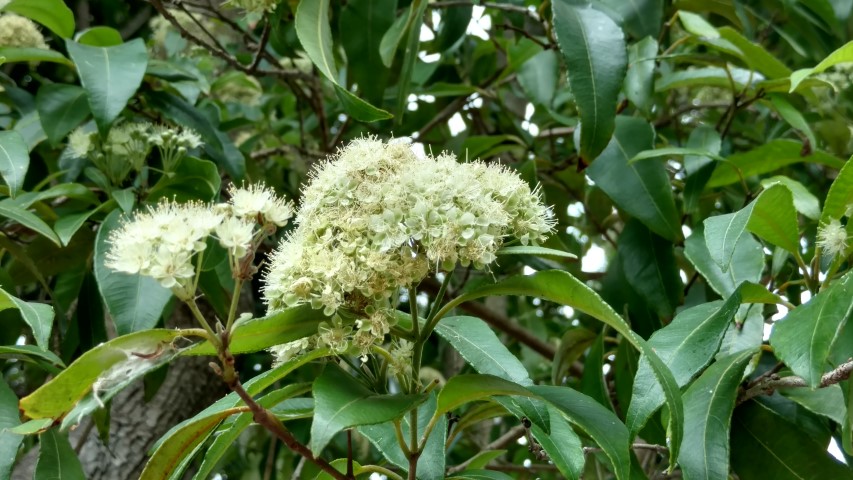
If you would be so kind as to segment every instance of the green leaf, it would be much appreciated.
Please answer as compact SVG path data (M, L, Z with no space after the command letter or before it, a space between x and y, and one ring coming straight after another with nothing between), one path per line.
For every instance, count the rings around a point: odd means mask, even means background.
M658 50L658 43L652 36L644 38L640 41L629 46L628 51L629 63L627 69L624 88L626 97L641 111L649 113L652 105L654 86L655 58Z
M75 85L59 84L45 84L39 89L36 99L36 104L43 130L51 144L56 145L70 132L78 126L89 114L89 107L84 89Z
M652 232L637 220L630 220L625 226L618 240L619 257L627 282L648 304L660 316L667 318L672 316L676 308L682 303L681 294L683 287L675 257L673 244Z
M802 388L783 389L779 392L787 398L797 403L813 413L824 416L836 423L840 425L844 424L847 410L844 395L841 387L838 383L813 390Z
M786 186L792 192L794 205L797 211L807 217L817 221L821 214L820 203L817 197L810 192L803 184L787 176L780 175L760 180L762 188L766 189L770 188L773 184L780 183ZM839 181L837 176L835 181Z
M17 48L19 47L0 47L0 60L4 63L33 62L49 62L63 64L69 66L74 65L70 60L57 51L31 47Z
M785 97L779 94L774 94L770 96L771 103L779 115L789 124L794 128L800 131L808 139L810 147L814 147L818 144L814 133L800 111L793 106Z
M370 391L350 375L336 366L328 365L314 383L313 388L315 407L311 430L310 449L318 456L335 434L345 429L358 426L376 424L390 421L399 418L426 400L426 394L411 394L383 395Z
M476 374L465 374L455 376L449 379L438 394L436 416L442 415L468 403L488 399L493 396L533 396L530 392L521 385L492 375Z
M319 0L310 2L300 2L296 12L295 25L297 35L307 55L322 74L335 85L337 94L347 112L357 120L369 122L390 118L394 117L388 112L377 108L354 95L338 83L338 74L332 50L332 39L329 21L329 0Z
M626 322L597 294L585 284L565 271L551 270L524 276L515 276L490 285L486 285L475 289L450 301L436 314L439 319L443 314L461 303L486 296L505 295L525 295L536 297L570 306L591 316L612 327L648 358L656 379L661 385L670 411L671 453L676 457L680 446L683 426L682 419L683 413L679 388L672 373L648 344L632 330Z
M47 418L48 419L30 420L7 430L10 432L17 435L34 435L43 433L49 430L53 423L53 419Z
M701 197L707 183L711 176L716 165L712 161L712 156L704 153L697 155L684 155L684 170L687 177L683 192L685 213L694 212L699 205ZM687 142L687 148L698 150L714 155L718 155L722 145L722 140L719 133L712 127L708 125L700 125L691 132Z
M507 474L498 471L488 470L482 470L472 469L463 471L448 478L448 480L511 480L514 478Z
M836 178L830 187L825 200L823 209L820 216L820 223L824 225L828 224L832 219L838 220L844 215L846 211L853 202L853 162L848 161L841 170Z
M4 357L13 358L38 365L52 374L56 374L66 366L61 359L51 352L43 349L34 345L8 345L6 346L0 346L0 357Z
M58 246L62 243L56 234L43 220L27 210L19 207L7 201L0 201L0 217L5 217L18 223L38 233Z
M10 308L15 308L19 310L22 318L31 329L38 345L42 349L46 351L50 350L49 341L54 319L54 310L52 306L46 304L33 302L27 302L12 295L3 289L0 289L0 310L4 310Z
M730 91L733 87L739 90L744 90L750 87L754 87L755 83L763 79L758 73L735 67L724 68L716 67L702 67L690 69L679 69L661 75L655 83L655 92L664 92L674 89L688 87L716 87Z
M34 478L56 480L85 480L86 476L77 455L71 446L67 437L54 429L42 433L39 437L40 446L38 459L36 464Z
M506 347L484 321L474 317L458 316L444 318L436 328L436 332L456 349L465 360L479 373L492 375L526 386L533 384L525 367Z
M534 246L511 246L509 247L503 247L495 253L498 255L522 255L545 256L550 256L573 259L576 260L577 256L568 252L544 247Z
M252 319L240 324L235 330L232 336L230 346L232 353L247 353L254 352L309 336L315 334L320 323L329 319L318 309L312 309L309 304L286 309L256 319ZM186 354L199 355L217 355L215 350L209 343L205 342L189 350Z
M551 460L565 478L575 480L581 478L585 462L585 456L582 443L580 439L564 416L555 407L549 406L549 411L550 434L546 433L536 424L531 425L531 431L533 435L548 455Z
M106 217L98 230L95 246L94 273L102 296L119 335L150 329L156 325L166 305L172 297L171 291L163 287L153 278L137 274L133 275L112 270L105 266L106 256L109 249L108 239L111 232L120 227L121 211L115 210Z
M396 7L396 0L350 0L341 8L340 19L340 31L350 33L342 44L348 59L352 59L348 64L348 74L351 80L356 84L363 97L373 103L381 103L387 82L388 72L383 64L379 48L384 33L393 24Z
M680 453L678 461L687 479L714 479L727 480L729 473L729 437L730 421L740 383L745 369L754 352L750 350L738 353L719 359L712 365L688 388L683 397L685 412L685 429L684 446Z
M0 380L0 478L9 479L18 452L18 448L25 437L7 431L7 429L15 427L21 424L18 409L18 398L8 385L5 380Z
M721 36L715 27L714 27L701 16L687 11L682 10L678 12L679 18L685 30L694 35L700 37L711 39L719 38Z
M396 18L388 29L381 38L379 50L381 59L385 67L389 68L393 65L393 60L400 43L404 37L410 24L413 7L411 7L402 15Z
M664 6L662 0L637 0L628 2L621 0L597 0L594 4L602 7L606 10L611 10L615 21L619 22L626 33L637 39L650 36L657 37L660 31L663 18Z
M731 458L732 468L741 480L763 480L767 479L784 480L820 479L846 480L853 479L853 473L850 469L834 460L827 452L826 444L821 445L783 417L753 400L738 407L735 411L732 420L731 449Z
M124 108L129 99L134 95L141 84L148 63L148 54L143 40L138 38L123 44L110 47L97 47L80 44L66 39L66 47L77 68L81 83L86 92L90 108L101 135L106 136L110 126Z
M428 2L428 0L414 0L410 7L411 11L406 46L403 57L403 62L397 79L396 124L400 125L404 115L407 110L407 100L415 65L418 59L420 40L420 34L424 16Z
M700 225L685 242L685 255L713 289L721 296L727 297L734 293L738 286L745 281L756 282L760 280L765 264L762 246L750 235L743 235L735 245L730 266L726 272L713 260L707 247L704 232Z
M629 434L628 430L615 414L591 398L568 387L542 386L533 386L530 390L552 404L571 422L576 425L593 439L602 449L610 461L617 479L628 479L630 466Z
M832 345L853 310L853 272L848 272L845 276L832 282L831 286L823 290L804 304L792 310L782 319L775 323L770 338L770 343L777 357L782 361L797 375L803 378L811 388L816 388L820 383L822 374L827 370L827 358Z
M557 89L559 77L559 61L556 53L551 50L543 50L522 64L517 75L518 82L529 99L536 104L550 107Z
M204 202L212 201L219 194L221 179L217 166L212 162L192 157L185 157L174 171L162 176L160 180L152 187L149 193L148 201L154 203L160 199L174 200L180 202L184 202L192 200L200 200Z
M653 145L654 131L649 123L640 118L618 117L616 121L616 129L612 140L596 161L587 170L587 176L613 200L616 205L641 221L654 232L668 240L675 240L681 236L681 231L679 217L671 190L669 177L662 162L641 162L630 165L629 160L640 152L651 149Z
M0 9L7 12L12 12L31 19L43 25L59 36L65 38L69 38L73 35L75 27L74 16L72 12L63 0L13 0Z
M9 188L9 195L13 198L20 192L23 187L23 183L29 166L29 152L23 138L17 131L0 131L0 173Z
M26 416L34 419L49 418L58 419L63 417L81 400L92 391L93 384L101 377L103 387L108 388L110 381L126 380L130 376L138 378L148 371L161 365L156 357L144 358L156 353L163 357L167 357L174 341L182 336L182 331L161 329L141 332L123 336L102 344L86 352L51 380L20 401L20 410Z
M245 412L248 407L236 407L222 411L215 415L200 418L192 422L186 424L181 428L171 433L167 439L161 443L149 460L140 476L140 480L167 480L172 478L172 473L181 463L186 456L191 454L195 448L203 442L223 419L235 414Z
M749 67L771 79L787 77L791 74L791 71L786 65L764 49L762 46L747 39L739 32L730 26L725 26L718 29L719 36L739 49L743 54L742 59Z
M98 47L108 47L120 45L123 41L121 33L113 28L105 26L96 26L87 29L81 32L76 36L75 41L81 44Z
M97 209L75 214L70 214L62 217L57 220L54 226L54 230L60 240L62 246L67 246L74 235L92 214L96 213Z
M568 0L557 0L552 3L554 32L559 46L566 59L568 67L568 79L580 114L581 128L579 149L582 159L591 164L606 147L614 131L617 101L627 71L627 54L623 31L607 15L588 6L573 5Z
M800 69L790 74L790 92L794 92L803 81L810 76L824 71L838 64L853 61L853 40L833 52L813 68Z
M677 156L707 157L719 161L725 161L725 158L721 157L712 151L698 148L670 147L665 147L642 151L629 160L629 164L643 160L653 158Z
M776 139L747 152L737 153L728 157L728 162L718 164L708 183L708 188L714 188L735 183L754 175L758 175L774 171L788 165L801 162L807 162L820 164L839 169L846 165L843 161L825 152L818 150L812 150L811 155L802 156L802 144L798 141L787 139Z

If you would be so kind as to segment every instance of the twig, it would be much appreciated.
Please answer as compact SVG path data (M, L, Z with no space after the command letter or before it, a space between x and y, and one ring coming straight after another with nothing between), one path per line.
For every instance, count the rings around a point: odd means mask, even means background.
M750 387L742 390L738 396L737 404L740 404L752 398L763 395L772 395L775 391L781 389L809 387L808 383L802 378L798 376L794 376L780 377L776 374L772 374ZM817 388L824 388L841 382L850 378L853 367L853 359L850 359L833 370L823 375Z
M257 49L255 57L252 63L249 68L252 71L256 71L258 67L263 56L268 41L270 36L271 28L271 22L267 19L263 30L261 36Z
M514 13L518 13L526 15L536 22L541 22L542 20L536 12L525 7L521 6L504 3L490 2L476 2L468 0L450 0L448 1L439 1L430 3L429 7L434 9L455 7L460 6L479 6L491 9L507 11Z
M636 443L631 445L631 449L644 450L649 450L654 451L662 455L666 455L670 452L667 447L660 445L652 444ZM603 450L598 447L583 447L584 454L596 452L600 452Z
M483 447L480 451L498 450L510 444L515 441L523 435L525 434L526 428L522 423L509 430L497 439ZM458 465L448 468L447 473L448 475L460 472L466 469L474 459L473 457Z
M269 157L278 155L298 153L302 155L314 158L322 158L326 155L321 152L305 149L297 146L289 145L281 145L276 147L272 147L255 151L250 154L250 158L253 160L261 160Z

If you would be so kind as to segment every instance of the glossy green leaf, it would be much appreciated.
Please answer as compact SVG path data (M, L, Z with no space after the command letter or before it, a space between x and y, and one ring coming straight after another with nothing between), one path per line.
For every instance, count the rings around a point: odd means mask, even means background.
M6 429L13 428L21 424L18 409L18 398L8 385L5 380L0 380L0 478L10 478L11 472L18 452L18 448L25 437L7 431Z
M853 202L853 162L848 161L841 170L831 185L824 202L824 206L820 216L820 223L824 225L829 223L833 219L838 220L844 215L846 211Z
M49 341L54 319L54 310L52 306L44 303L28 302L20 299L12 295L3 289L0 289L0 310L4 310L10 308L14 308L18 309L22 318L31 329L38 345L42 349L46 351L50 350Z
M607 407L612 410L613 409L609 398L609 394L605 383L604 372L605 349L604 340L607 333L606 326L598 335L596 339L591 345L586 354L583 373L581 377L580 382L575 388L582 393L590 397L598 403Z
M443 319L436 328L436 332L453 346L467 362L479 373L493 375L523 385L529 385L533 384L525 367L506 347L484 321L474 317L457 316Z
M576 425L593 439L602 449L610 461L617 479L629 479L630 460L629 442L629 431L614 413L591 398L568 387L540 386L534 386L529 389L550 403L571 422Z
M523 63L518 72L517 77L519 84L529 99L539 105L550 107L558 86L559 74L559 60L557 54L551 50L543 50L530 59Z
M719 161L724 161L726 160L712 151L703 149L684 147L664 147L650 150L646 150L639 153L629 160L630 164L643 160L654 158L677 156L705 157Z
M750 235L743 235L735 245L729 270L725 271L714 261L707 247L704 232L700 227L695 230L685 242L685 255L713 289L720 295L726 297L734 293L738 286L745 281L756 282L760 280L765 264L762 246Z
M718 30L700 15L682 10L678 12L678 16L685 30L690 33L697 36L712 39L721 37Z
M0 174L9 188L9 195L13 198L20 192L23 187L24 178L28 170L30 157L27 146L22 137L18 132L12 131L0 131Z
M160 199L174 200L180 202L184 202L192 200L200 200L206 202L212 201L219 194L221 179L217 166L212 162L192 157L185 157L170 175L164 175L151 189L147 200L152 203Z
M810 155L802 156L802 142L788 139L776 139L748 151L734 154L728 157L728 162L718 164L716 169L708 183L709 188L719 187L735 183L754 175L758 175L774 171L788 165L801 162L807 162L820 164L839 169L845 165L843 161L825 152L818 150L813 150Z
M347 2L340 12L340 31L351 32L342 44L348 59L359 59L348 63L348 75L352 82L358 85L359 92L367 101L377 104L381 103L387 83L388 72L382 61L379 48L383 35L393 23L397 0L353 0Z
M64 362L54 354L48 350L43 349L34 345L7 345L5 346L0 346L0 357L14 358L19 360L36 364L54 374L58 373L61 369L65 368Z
M853 272L850 272L840 279L833 281L830 287L823 290L804 304L792 310L782 319L775 323L770 339L770 343L779 359L785 363L795 374L803 378L812 389L820 383L822 374L828 369L827 360L831 347L853 310Z
M403 117L407 110L409 91L413 76L415 64L417 62L420 49L420 34L426 9L428 2L427 0L414 0L409 8L411 9L408 32L403 58L403 62L398 75L397 84L396 115L395 120L397 125L401 124Z
M686 479L727 480L729 473L729 437L730 421L740 383L746 366L755 352L748 350L719 359L704 372L684 393L685 423L684 447L681 451L678 460Z
M628 51L629 63L627 69L624 88L626 97L641 111L649 113L652 105L654 88L655 59L658 49L658 44L654 37L647 37L629 46Z
M329 22L329 0L319 0L310 2L300 2L296 11L295 26L297 35L307 55L322 74L335 85L336 92L346 111L357 120L368 122L392 118L390 113L373 106L353 94L341 86L338 82L338 74L332 50L332 40Z
M835 50L817 65L815 67L797 70L790 74L790 92L794 92L805 79L812 75L823 72L832 67L838 64L853 61L853 41L850 41L841 47Z
M38 233L58 246L62 243L54 231L40 218L27 210L8 202L0 202L0 217L5 217L18 223Z
M810 192L803 184L789 177L780 175L767 178L761 180L761 186L765 189L770 188L773 184L780 183L785 185L792 192L795 209L800 213L809 218L817 221L821 214L820 203L817 197Z
M115 210L106 217L98 230L95 248L94 272L102 297L119 335L150 329L156 325L166 305L172 297L171 291L163 287L152 277L115 271L104 265L109 247L108 239L111 232L119 227L121 214L120 210Z
M193 422L188 423L180 429L175 431L164 441L160 445L149 460L140 476L140 480L167 480L172 478L172 473L187 455L191 454L195 447L204 442L216 426L227 417L246 411L247 407L236 407L219 412L215 415L200 418Z
M662 75L655 81L655 92L664 92L674 89L688 87L715 87L728 90L734 88L741 90L754 86L759 81L764 79L761 75L751 71L735 67L730 67L726 69L718 67L700 67L692 69L680 69Z
M5 63L30 62L48 62L57 63L70 66L74 64L69 59L57 51L31 47L20 48L16 47L0 47L0 62Z
M608 12L622 27L626 33L637 39L648 37L658 37L663 19L664 7L664 0L641 0L625 2L621 0L596 0L595 5Z
M508 247L504 247L497 251L495 255L521 255L544 256L549 256L565 258L576 260L577 256L568 252L544 247L534 246L510 246Z
M786 65L771 54L760 45L753 42L747 39L739 32L733 28L728 26L723 26L718 29L719 36L738 48L743 54L742 58L749 67L771 79L786 77L790 75L791 71Z
M624 35L620 27L605 14L588 6L580 6L565 0L556 0L552 3L554 32L559 46L567 61L569 82L580 114L581 128L579 149L581 157L588 163L592 163L606 148L614 132L617 101L627 71L627 55Z
M775 94L770 97L771 103L779 115L789 124L794 128L800 131L808 140L811 147L817 146L817 141L815 135L810 126L800 111L793 106L785 97L779 94Z
M640 295L644 298L650 307L663 317L671 317L676 309L681 303L681 293L683 289L675 257L673 244L652 232L636 219L626 224L618 240L619 258L628 284Z
M110 47L97 47L80 44L70 40L66 40L66 47L77 68L81 83L86 92L90 108L101 135L105 136L110 126L124 108L129 99L134 95L141 84L148 61L148 54L143 40L138 38L123 44Z
M137 379L148 371L161 365L157 357L168 356L173 344L183 333L179 330L160 329L141 332L123 336L102 344L86 352L51 380L20 401L20 409L23 414L32 419L51 418L58 419L66 415L81 400L92 391L93 384L100 378L102 388L109 388L111 382L127 380L129 375Z
M410 25L413 8L411 5L407 11L402 15L394 20L392 24L383 35L380 42L380 57L385 67L390 68L393 63L394 57L401 41L404 39Z
M94 26L81 32L76 36L75 41L81 44L86 45L100 47L109 47L119 45L123 43L122 37L120 32L113 28L105 26Z
M86 476L79 460L67 437L54 428L43 433L39 437L39 453L35 469L34 478L39 479L62 480L85 480Z
M613 138L597 160L587 170L587 174L620 208L641 221L654 232L666 239L673 240L681 236L680 221L670 186L670 181L662 162L646 161L630 164L629 160L640 152L651 149L653 145L654 131L649 123L640 118L618 117L616 121L616 128Z
M328 365L323 372L314 382L313 393L315 400L315 408L311 430L310 448L315 454L319 454L336 433L348 428L387 422L399 418L426 400L427 396L423 394L411 394L383 395L370 391L350 375L336 366Z
M48 418L46 419L30 420L14 427L9 429L9 432L19 435L35 435L43 433L49 430L53 424L53 419Z
M847 411L843 390L839 384L834 384L813 390L804 388L796 388L779 390L782 395L802 406L814 413L825 417L840 425L844 424Z
M701 151L706 153L685 155L683 160L684 170L687 176L683 192L685 214L696 210L699 205L704 189L716 166L713 162L714 156L719 155L722 145L721 135L712 127L708 125L701 125L691 131L686 145L688 149Z
M521 385L492 375L476 374L466 374L455 376L449 379L442 388L438 395L436 415L442 415L468 403L485 400L493 396L533 396L530 392Z
M263 317L249 320L238 325L232 336L230 346L232 353L247 353L254 352L309 336L316 333L320 323L329 319L318 309L312 309L309 304L290 308ZM205 342L187 352L192 355L216 355L215 350L209 343Z
M782 480L822 479L846 480L853 479L853 472L830 456L825 445L819 444L788 420L753 400L742 405L737 408L732 419L731 450L731 467L741 480L763 480L767 479Z
M39 89L36 99L36 104L43 130L52 144L56 145L70 132L77 127L90 113L86 94L84 89L75 85L59 84L45 84Z
M12 12L31 19L43 25L59 36L67 39L73 35L75 27L74 17L73 13L63 0L14 0L5 5L0 10L8 12Z
M54 226L54 230L60 240L62 246L68 246L75 233L79 230L92 214L96 213L97 210L90 210L90 211L74 214L70 214L62 217L57 220Z
M587 328L581 327L572 327L565 331L559 343L552 365L552 383L556 385L560 385L567 374L572 363L579 359L597 337L595 333Z
M492 470L482 470L472 469L470 470L466 470L447 478L450 480L512 480L512 477L505 473Z
M461 303L486 296L505 295L528 295L570 306L591 316L612 327L635 347L643 353L650 363L655 377L663 390L670 413L671 450L676 456L681 443L683 413L679 388L673 374L651 347L629 327L627 323L597 294L585 284L565 271L550 270L524 276L514 276L491 285L486 285L475 289L448 302L437 315L440 319L443 314Z
M574 480L581 478L585 462L585 456L582 442L569 423L556 407L550 406L549 411L550 433L546 433L538 425L532 424L531 433L548 455L550 460L565 478Z

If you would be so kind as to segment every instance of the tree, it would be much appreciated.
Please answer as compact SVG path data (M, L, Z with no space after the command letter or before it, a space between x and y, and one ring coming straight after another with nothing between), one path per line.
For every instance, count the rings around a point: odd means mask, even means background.
M261 0L142 2L13 0L0 5L0 197L0 284L1 290L0 478L122 478L597 478L853 478L851 402L853 279L850 272L853 178L851 132L851 3L840 1L693 2L574 0L492 2L404 0L292 1Z

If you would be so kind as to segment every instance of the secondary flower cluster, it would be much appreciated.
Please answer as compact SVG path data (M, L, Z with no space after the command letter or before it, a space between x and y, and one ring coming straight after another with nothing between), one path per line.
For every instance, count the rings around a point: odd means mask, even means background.
M9 47L30 48L47 49L49 48L45 41L44 37L35 23L29 19L12 13L0 14L0 47Z
M434 268L452 269L457 263L482 269L495 260L495 253L509 237L526 244L535 244L545 239L553 225L551 211L516 173L503 166L479 162L459 163L451 153L419 159L404 143L384 143L372 137L354 141L315 171L303 194L303 203L296 217L297 227L282 243L273 258L265 282L264 294L271 310L308 303L330 315L345 306L357 311L382 309L399 288L415 285Z
M291 203L275 195L272 190L261 185L253 185L248 187L232 188L230 202L213 205L194 202L181 204L165 201L137 214L134 218L110 233L108 240L110 246L106 259L106 266L117 271L153 277L163 286L172 290L179 299L186 300L195 294L196 268L194 262L196 255L206 249L207 236L213 235L228 252L233 266L248 253L254 242L268 231L268 226L283 226L294 213Z

